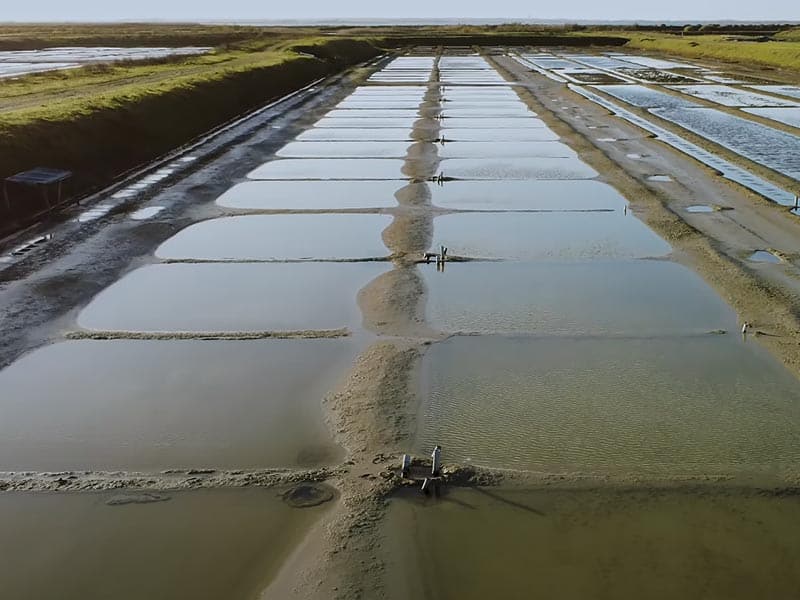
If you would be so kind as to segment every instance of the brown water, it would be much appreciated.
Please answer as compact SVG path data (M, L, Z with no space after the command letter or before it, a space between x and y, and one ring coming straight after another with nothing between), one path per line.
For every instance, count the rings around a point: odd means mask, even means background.
M188 227L167 240L156 249L156 256L163 259L230 260L265 260L269 261L326 259L330 260L387 257L390 253L382 240L382 232L394 221L392 216L369 214L279 214L239 216L207 220Z
M23 493L0 493L0 535L5 546L0 567L2 597L9 600L34 600L56 598L63 600L174 600L179 597L200 600L250 600L257 597L278 572L282 562L310 528L327 511L327 507L291 509L277 495L280 490L248 489L182 492L169 492L164 502L110 506L105 503L127 492L71 494Z
M350 338L326 340L185 341L76 341L53 344L29 354L0 372L0 386L4 390L0 404L0 471L115 470L156 471L169 468L222 468L305 467L336 463L342 457L323 421L322 401L350 366L360 346Z
M747 490L706 489L646 490L633 491L610 488L575 490L553 488L535 490L451 489L443 499L423 501L417 493L393 499L385 529L382 558L388 561L386 587L391 599L462 600L549 598L564 600L623 600L695 598L743 600L758 598L797 598L800 590L800 503L796 497L771 497Z
M428 453L434 444L441 444L448 460L535 471L604 474L621 476L734 475L784 476L794 471L800 457L800 391L793 376L759 347L731 334L630 339L580 337L535 339L493 336L459 337L433 345L424 356L421 379L421 400L416 451Z
M78 316L78 324L88 329L151 332L225 332L359 328L362 318L356 299L359 290L390 269L391 264L368 262L361 263L185 264L152 265L135 270L98 294Z

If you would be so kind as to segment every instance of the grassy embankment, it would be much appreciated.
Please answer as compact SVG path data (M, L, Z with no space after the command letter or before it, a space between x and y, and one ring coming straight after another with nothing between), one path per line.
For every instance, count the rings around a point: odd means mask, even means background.
M75 171L71 192L77 195L108 183L119 174L148 161L241 114L325 76L380 54L380 50L367 40L319 38L292 38L265 35L216 49L212 54L178 60L96 66L24 77L13 81L0 81L0 178L39 165ZM19 227L43 207L31 199L14 204L11 211L0 212L0 233Z
M717 60L753 66L760 66L800 72L800 28L779 33L767 41L741 41L726 35L687 35L646 32L624 32L625 36L630 38L626 48L670 54L688 58Z

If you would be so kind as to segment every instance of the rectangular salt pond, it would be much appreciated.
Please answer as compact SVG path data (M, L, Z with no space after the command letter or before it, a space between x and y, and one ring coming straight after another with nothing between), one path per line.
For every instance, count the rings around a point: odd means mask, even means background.
M800 106L795 102L732 87L723 85L679 85L673 87L686 94L730 107L795 107Z
M712 331L738 331L736 315L696 274L680 265L666 261L632 261L539 262L533 263L501 262L479 262L448 265L443 273L427 267L420 267L427 289L427 322L436 329L449 333L513 334L528 333L539 336L630 336L637 337L691 335L704 335Z
M377 108L335 108L326 113L325 117L331 119L346 118L368 118L372 119L397 118L409 118L416 119L420 118L419 110L417 107L402 109L393 109L390 111L379 107Z
M187 264L161 264L142 267L132 272L98 294L78 316L78 325L91 330L147 332L238 332L328 330L346 327L358 328L363 320L356 300L359 290L390 269L392 265L382 262L357 263Z
M275 155L283 157L317 158L405 158L411 142L382 142L378 141L324 142L298 141L289 143L278 151Z
M540 157L551 158L577 158L577 154L569 147L562 143L553 141L539 142L522 142L512 141L500 142L496 141L480 142L452 142L437 146L438 154L440 158L536 158Z
M393 117L385 115L379 118L357 117L324 117L315 123L313 127L322 128L395 128L412 129L415 123L420 117Z
M542 120L531 115L531 116L519 118L497 117L485 117L481 118L475 117L449 117L444 120L444 126L448 129L452 128L461 129L507 129L530 128L545 128L546 126Z
M286 158L270 161L248 173L247 178L257 180L379 180L402 179L408 178L403 172L404 160L400 159L357 159L337 158L315 159L290 159Z
M336 463L342 456L324 423L322 401L346 373L358 350L353 339L225 341L165 340L67 341L48 346L28 354L0 372L0 383L4 391L0 407L0 471L120 470L153 472L173 468L222 468L310 467Z
M483 111L508 110L518 112L522 112L528 115L535 114L522 102L515 96L506 100L485 99L480 97L464 100L459 99L443 101L442 108L449 111L456 110L479 110Z
M558 141L560 137L547 127L512 129L508 128L500 129L478 128L461 128L445 122L441 131L447 140L452 141L497 141L501 142L522 141Z
M552 211L610 210L622 211L628 203L615 189L607 184L593 180L576 180L490 181L449 181L443 186L430 185L432 204L442 208L458 210L529 210Z
M160 492L168 501L117 506L106 504L127 497L142 497L142 492L120 490L100 493L34 493L8 492L0 495L0 535L11 552L5 552L0 568L4 597L10 599L110 600L173 600L177 598L247 600L258 597L308 531L327 510L327 505L300 510L286 505L278 495L283 489L230 489L171 492Z
M598 176L597 172L585 163L576 158L552 158L546 157L518 158L463 158L444 159L440 162L439 169L445 176L459 179L482 180L518 180L541 179L590 179Z
M423 357L416 451L425 454L437 443L444 447L448 460L497 467L556 473L606 474L639 476L718 475L771 475L794 472L800 453L800 385L786 369L754 343L744 344L739 334L652 339L555 338L541 339L482 336L457 337L433 345Z
M383 528L381 559L386 562L386 586L389 600L420 598L431 600L485 600L491 598L549 598L561 600L674 600L680 598L743 600L758 598L794 598L800 585L800 576L794 566L800 562L800 510L796 497L726 487L675 487L663 489L601 486L574 488L552 484L538 489L468 488L449 487L442 498L426 498L411 488L392 500Z
M382 232L394 221L391 215L361 214L277 214L224 217L203 221L187 227L161 244L155 251L157 257L166 260L257 260L271 261L292 260L346 260L387 257L390 253L382 240Z
M745 112L769 119L794 127L800 128L800 107L795 108L749 108L743 109Z
M393 100L366 100L359 98L348 98L344 100L337 105L337 109L350 109L381 111L386 111L383 116L402 116L402 114L395 115L395 112L403 112L411 110L417 111L422 99L421 97L412 99L404 100L397 99Z
M800 145L800 137L739 117L734 116L712 108L699 108L695 109L652 109L652 113L687 129L740 155L786 176L800 180L800 153L796 152Z
M800 99L800 86L776 85L750 85L751 88L760 90L793 98Z
M300 134L295 140L300 141L404 141L411 140L412 130L407 128L311 128ZM431 142L434 136L430 135Z
M693 108L700 107L701 105L679 96L673 95L646 87L642 85L595 85L590 87L592 87L634 106L642 108Z
M536 116L536 113L530 110L524 105L520 103L517 107L509 108L492 107L490 104L485 107L469 108L461 108L452 106L449 104L445 105L442 114L446 118L524 118Z
M474 258L528 260L569 260L654 257L668 255L671 247L635 217L614 212L577 212L571 213L553 212L549 213L464 213L439 216L434 221L433 247L438 248L441 244L448 248L448 255Z
M250 181L238 184L228 190L217 199L216 203L220 206L228 208L259 210L324 210L378 208L388 208L398 206L394 194L404 186L403 181L278 181Z

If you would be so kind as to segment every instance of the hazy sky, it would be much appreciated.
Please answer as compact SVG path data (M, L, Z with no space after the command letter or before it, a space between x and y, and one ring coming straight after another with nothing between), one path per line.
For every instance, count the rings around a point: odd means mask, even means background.
M452 18L603 20L676 20L680 21L703 20L774 20L789 21L800 20L800 0L761 0L757 2L730 0L663 0L659 2L638 0L561 0L544 2L540 0L406 0L394 2L375 0L306 0L298 1L214 0L32 0L25 2L14 0L0 0L0 21L185 20L289 19Z

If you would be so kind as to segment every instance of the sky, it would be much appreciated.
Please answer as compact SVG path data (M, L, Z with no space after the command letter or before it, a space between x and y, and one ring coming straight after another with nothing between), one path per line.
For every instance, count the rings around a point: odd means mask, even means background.
M568 21L607 20L704 21L750 20L755 21L800 21L800 0L762 0L758 2L729 0L663 0L659 2L636 0L563 0L544 2L540 0L404 0L395 3L377 0L305 0L298 2L267 0L135 0L126 2L117 0L35 0L24 2L0 0L0 21L47 21L169 20L178 21L216 20L222 21L299 19L306 20L353 19L416 19L435 18L470 19L545 20L554 19Z

